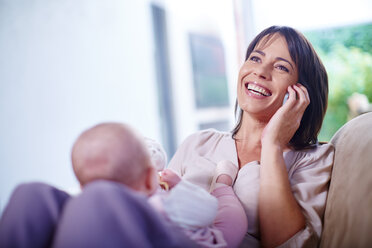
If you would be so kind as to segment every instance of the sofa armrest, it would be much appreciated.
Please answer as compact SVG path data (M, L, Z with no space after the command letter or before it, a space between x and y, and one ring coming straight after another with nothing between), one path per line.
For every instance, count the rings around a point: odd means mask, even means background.
M326 207L324 219L324 227L320 247L366 247L372 244L372 138L372 113L366 113L346 123L333 137L330 142L335 146L335 157Z

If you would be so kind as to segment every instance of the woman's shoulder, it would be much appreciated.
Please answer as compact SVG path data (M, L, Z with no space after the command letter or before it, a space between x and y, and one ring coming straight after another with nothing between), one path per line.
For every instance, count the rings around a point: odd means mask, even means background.
M233 135L229 132L227 132L219 131L215 129L204 129L206 130L201 130L194 133L190 135L185 139L184 143L192 143L196 144L201 145L209 143L213 143L217 142L222 139L231 139L231 135Z
M312 145L304 149L294 151L297 153L302 156L306 157L320 157L327 153L332 153L334 150L334 148L333 144L324 142L319 142L319 143Z
M292 165L298 168L317 166L332 166L334 157L334 150L335 150L334 146L330 143L320 143L313 145L310 147L305 149L292 151L293 156L292 157Z
M236 155L234 143L231 133L218 131L214 129L200 130L188 136L181 144L172 158L169 164L169 168L177 168L179 175L184 175L187 168L198 168L202 165L208 164L214 168L216 163L222 160L230 160L234 162ZM203 183L198 183L198 185L205 184ZM197 174L201 173L199 170ZM207 181L205 185L209 184ZM197 164L199 167L195 167Z
M228 150L228 151L232 150L233 145L232 134L228 132L224 132L213 129L208 129L204 130L198 131L188 136L176 150L184 154L192 154L196 153L204 156L208 153L209 154L214 154L222 149L223 150Z

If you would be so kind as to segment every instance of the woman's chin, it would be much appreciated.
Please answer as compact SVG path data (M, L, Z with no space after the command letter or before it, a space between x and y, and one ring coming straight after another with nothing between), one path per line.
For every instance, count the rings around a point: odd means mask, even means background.
M240 107L244 112L250 116L261 119L266 119L270 120L271 118L276 112L280 107L281 106L273 106L273 103L263 104L256 104L251 102L247 102L247 103L240 105Z
M272 117L274 113L271 114L271 111L266 110L268 109L263 109L255 108L257 109L252 108L248 108L247 110L243 109L243 115L246 115L250 117L249 119L253 119L260 122L269 122Z

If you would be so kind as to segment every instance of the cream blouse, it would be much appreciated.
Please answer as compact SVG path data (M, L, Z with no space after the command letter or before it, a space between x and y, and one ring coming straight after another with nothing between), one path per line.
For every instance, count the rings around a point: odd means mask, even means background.
M288 151L283 153L293 194L302 209L307 221L306 228L300 231L279 247L316 247L319 241L322 229L322 223L331 171L333 162L334 150L332 144L325 144L323 145L318 145L313 148L300 151ZM183 178L209 191L209 189L214 172L217 163L223 160L229 160L238 166L238 161L235 142L231 133L221 132L210 129L198 132L188 137L178 149L168 166ZM248 221L248 231L241 247L260 247L259 241L258 200L260 169L258 161L252 161L240 169L233 187L245 210Z

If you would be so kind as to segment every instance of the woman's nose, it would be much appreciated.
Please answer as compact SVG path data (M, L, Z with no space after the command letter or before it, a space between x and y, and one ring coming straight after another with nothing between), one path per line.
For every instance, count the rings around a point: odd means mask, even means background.
M271 76L270 70L268 65L261 64L259 65L255 68L254 74L258 77L266 80L269 80Z

